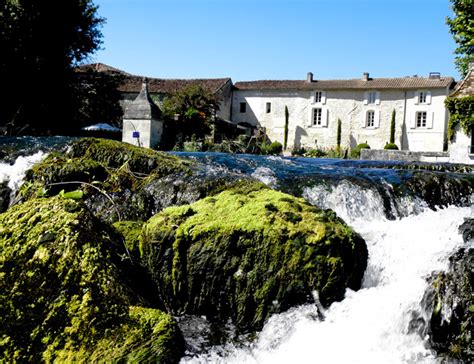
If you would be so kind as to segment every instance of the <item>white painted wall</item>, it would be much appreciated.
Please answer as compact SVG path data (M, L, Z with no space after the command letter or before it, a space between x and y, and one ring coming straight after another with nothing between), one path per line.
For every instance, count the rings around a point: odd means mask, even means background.
M245 122L264 127L270 139L283 143L285 118L284 107L289 106L289 125L288 148L295 146L318 147L326 148L335 147L337 135L337 119L341 118L341 147L353 147L359 143L366 142L374 149L382 149L389 140L390 134L390 125L392 110L396 109L396 124L395 143L401 148L416 151L442 151L447 125L447 115L444 105L447 89L431 89L431 103L423 105L415 103L415 91L391 90L378 90L376 103L368 105L366 90L330 90L323 93L322 103L315 103L312 91L235 90L233 96L232 121L236 123ZM416 111L426 111L433 116L433 123L425 128L411 128L409 123L415 116ZM321 108L327 120L322 126L311 126L313 107ZM366 127L366 112L372 109L376 115L376 127ZM246 113L240 112L240 102L248 103ZM266 112L266 102L271 102L271 113Z
M138 120L124 119L123 122L122 137L122 141L134 145L142 147L151 148L155 147L161 140L161 138L163 131L163 122L156 120ZM139 137L137 138L133 136L134 131L139 133Z
M443 151L443 147L447 133L447 126L448 116L447 111L444 105L444 101L448 93L448 89L433 89L429 90L424 90L431 92L431 100L424 104L416 103L417 95L417 91L408 91L407 94L407 149L414 151ZM416 111L426 111L428 116L428 124L426 128L419 128L415 127Z
M450 162L455 163L474 164L474 154L470 154L471 140L471 136L467 135L457 127L453 142L450 144L449 148Z

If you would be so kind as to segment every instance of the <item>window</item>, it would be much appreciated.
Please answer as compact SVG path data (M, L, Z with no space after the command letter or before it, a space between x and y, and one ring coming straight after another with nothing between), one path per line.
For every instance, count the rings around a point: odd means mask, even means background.
M368 104L375 104L377 99L377 92L375 91L370 91L372 92L368 92Z
M317 91L316 93L315 91L315 103L320 103L322 100L322 93L321 91Z
M422 91L421 93L420 91L418 95L419 99L419 103L421 104L425 104L427 101L427 93Z
M314 108L313 110L312 121L312 125L317 126L321 126L322 124L322 109L320 108Z
M246 111L246 104L245 102L241 102L240 105L240 113L245 113Z
M266 113L271 113L271 104L272 103L268 102L266 104Z
M418 128L427 126L427 112L425 111L418 111L420 112L416 112L416 127Z
M369 127L375 127L375 112L372 110L368 110L366 116L366 126Z

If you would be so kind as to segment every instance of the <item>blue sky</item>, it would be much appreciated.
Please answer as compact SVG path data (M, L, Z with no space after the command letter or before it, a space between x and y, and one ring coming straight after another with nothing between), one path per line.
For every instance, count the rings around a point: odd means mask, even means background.
M165 78L203 78L230 77L235 81L266 79L304 79L308 71L313 72L316 79L332 79L359 78L363 72L370 72L371 77L400 77L416 75L427 76L429 72L438 72L460 79L453 64L455 44L445 22L446 16L452 16L449 0L94 0L99 7L99 15L108 19L103 28L103 49L91 57L91 61L105 63L135 74Z

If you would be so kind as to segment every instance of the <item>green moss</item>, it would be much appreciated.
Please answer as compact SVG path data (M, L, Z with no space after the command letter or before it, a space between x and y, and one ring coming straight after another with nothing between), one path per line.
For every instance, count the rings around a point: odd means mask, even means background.
M110 168L119 168L127 164L129 169L133 172L137 172L145 174L153 174L161 176L174 173L178 170L186 171L191 162L185 161L177 157L164 152L160 152L150 149L137 147L129 144L107 139L84 138L76 142L72 145L68 155L73 158L88 159L98 162Z
M35 199L12 207L0 216L0 299L2 332L0 336L0 361L26 362L55 361L64 352L74 352L83 347L93 351L96 344L106 337L107 333L130 325L134 318L129 315L129 306L137 300L128 285L125 262L121 259L125 256L123 247L113 229L94 218L82 203L58 197Z
M225 191L215 196L201 200L191 205L169 208L150 219L145 225L142 232L141 248L143 261L151 272L167 308L173 311L201 314L220 319L231 317L237 325L259 327L270 314L310 300L312 290L319 290L322 303L326 305L342 298L346 287L357 289L365 269L367 252L363 240L332 212L320 210L300 199L266 188L260 184L248 185Z
M120 233L123 236L125 245L132 255L139 256L139 239L143 225L143 222L131 221L121 221L113 224L113 225Z
M141 362L160 363L178 362L183 353L184 341L176 323L170 315L155 309L132 306L130 308L128 322L113 330L109 330L104 337L97 342L92 348L86 347L75 348L74 350L64 349L58 352L56 362L97 362L120 363L124 362L137 363Z

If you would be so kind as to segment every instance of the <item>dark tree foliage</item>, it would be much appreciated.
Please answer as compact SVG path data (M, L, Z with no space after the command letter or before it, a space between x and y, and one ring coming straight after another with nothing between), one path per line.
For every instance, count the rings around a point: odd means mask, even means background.
M395 137L396 119L396 111L394 108L391 115L390 132L389 144L390 143L392 144L395 143Z
M286 150L287 148L288 137L289 129L289 111L287 106L285 104L285 117L284 136L284 140L283 149Z
M117 127L121 127L123 112L121 105L120 107L121 94L118 87L124 82L124 76L118 73L97 72L89 69L89 70L75 72L72 84L74 88L72 93L74 94L71 120L75 126L81 127L97 123L105 122Z
M212 92L197 85L191 85L178 91L173 95L165 99L162 106L164 116L169 120L169 124L173 125L174 133L178 134L178 139L190 140L193 135L198 138L202 138L211 131L211 125L215 118L215 114L218 109L218 97Z
M451 7L455 15L451 18L447 17L447 22L454 39L458 46L454 53L457 55L455 61L456 66L460 73L463 77L467 74L469 62L474 62L474 0L450 0L452 4Z
M53 133L70 134L76 131L79 125L71 124L78 87L74 82L76 78L72 69L100 47L102 34L100 28L104 20L97 15L97 7L89 0L0 0L0 76L3 92L0 113L0 127L7 127L8 133L39 133L48 134Z

